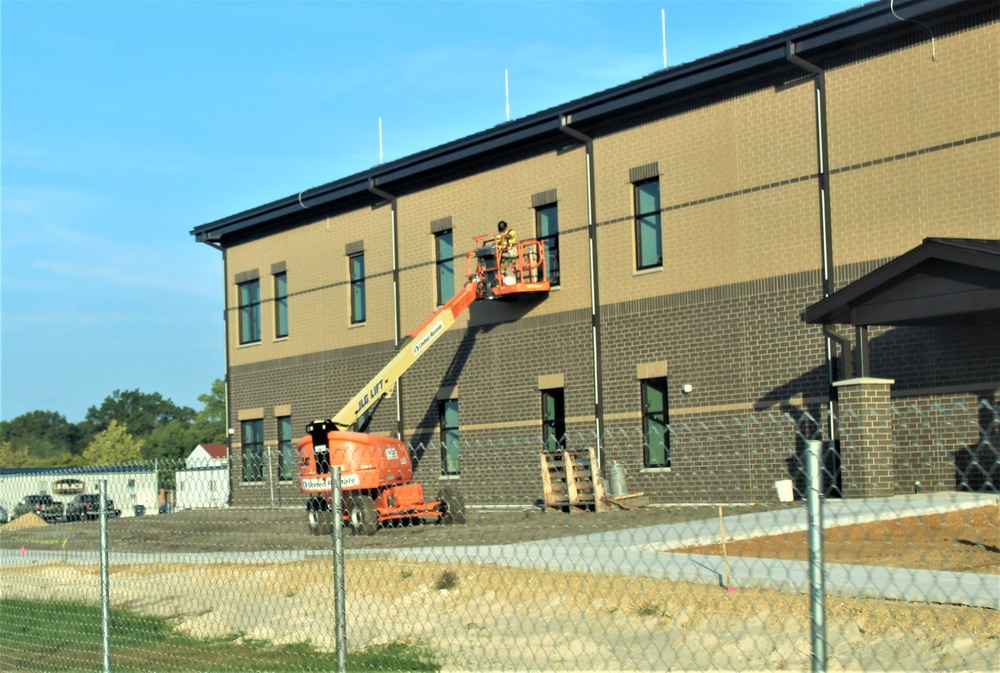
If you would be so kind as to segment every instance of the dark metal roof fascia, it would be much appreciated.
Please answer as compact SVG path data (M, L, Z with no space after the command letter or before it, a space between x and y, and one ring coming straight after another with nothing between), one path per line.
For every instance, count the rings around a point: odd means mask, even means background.
M410 156L385 165L194 228L191 232L199 242L219 241L225 235L294 214L306 208L320 207L335 200L364 193L371 181L382 185L540 136L559 127L564 116L576 123L638 106L664 96L700 87L715 81L785 63L786 43L793 42L799 54L822 50L892 25L915 25L908 21L902 22L892 15L888 2L860 7L762 40L647 76L639 80L596 93ZM978 5L968 0L914 0L896 3L896 11L905 19L919 19L931 14L956 7Z

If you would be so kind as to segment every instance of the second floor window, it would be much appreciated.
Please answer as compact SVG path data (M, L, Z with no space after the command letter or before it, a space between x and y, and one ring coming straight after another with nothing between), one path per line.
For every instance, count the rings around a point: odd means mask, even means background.
M556 204L551 204L536 209L536 231L538 240L542 242L546 250L546 263L549 283L554 286L560 285L559 263L558 218L558 208Z
M241 422L242 436L243 468L243 482L261 482L264 478L264 469L263 420L258 419Z
M351 324L355 324L365 322L366 318L366 308L364 252L354 254L349 256L351 320Z
M440 431L441 441L442 475L460 475L460 454L458 408L458 399L439 400Z
M660 202L660 188L659 177L634 183L635 242L636 250L636 268L639 270L662 267L662 240Z
M274 275L275 329L275 338L282 338L288 336L288 303L287 274L283 272Z
M240 344L259 342L261 338L260 313L260 291L259 280L255 279L238 285L239 324L239 336Z
M438 306L444 305L455 294L453 230L446 230L435 234L435 250L436 284L437 291L436 300Z

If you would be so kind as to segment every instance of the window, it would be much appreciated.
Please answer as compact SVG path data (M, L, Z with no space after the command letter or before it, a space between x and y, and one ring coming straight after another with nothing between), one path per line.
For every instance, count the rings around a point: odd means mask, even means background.
M460 475L460 455L458 409L458 400L439 400L440 431L441 435L442 475Z
M442 305L455 294L453 233L451 229L435 233L435 256L437 291L436 299L438 307Z
M278 477L279 481L289 481L295 479L295 472L297 461L297 447L293 446L292 437L292 426L291 417L286 416L277 418L278 426L279 460L278 471Z
M243 482L263 482L264 473L263 420L258 419L241 422L243 457Z
M634 183L635 234L637 267L638 271L662 266L662 240L660 206L660 186L658 177Z
M547 258L546 263L549 281L551 285L558 286L560 281L559 264L558 225L558 208L556 203L536 208L536 233L538 240L544 244Z
M365 278L364 261L364 252L349 255L351 323L356 324L365 322L366 316Z
M275 338L283 338L288 336L288 302L287 275L284 271L274 275L275 317Z
M667 388L667 378L641 379L642 414L644 453L644 466L649 467L670 467L671 463L670 457L669 422Z
M545 450L551 452L559 452L565 448L566 438L564 399L564 393L563 389L542 390L542 409L543 443Z
M259 280L255 279L238 285L239 298L239 314L240 318L239 335L240 344L259 342L261 338L260 323L260 295Z

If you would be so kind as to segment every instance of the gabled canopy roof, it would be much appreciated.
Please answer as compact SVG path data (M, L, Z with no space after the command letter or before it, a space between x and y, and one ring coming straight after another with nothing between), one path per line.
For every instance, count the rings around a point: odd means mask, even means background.
M809 307L801 316L806 322L816 324L848 324L857 326L938 325L969 325L1000 318L1000 240L926 238L922 244Z

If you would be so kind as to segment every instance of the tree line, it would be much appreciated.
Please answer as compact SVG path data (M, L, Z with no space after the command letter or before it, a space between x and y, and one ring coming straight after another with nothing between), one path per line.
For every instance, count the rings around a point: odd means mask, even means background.
M197 397L203 406L199 411L175 404L158 393L144 393L139 390L116 390L98 406L90 406L83 422L70 424L62 414L51 411L31 411L8 421L0 421L0 468L81 467L85 466L150 462L158 458L168 464L181 463L197 444L222 443L226 441L225 382L216 378L210 392Z

